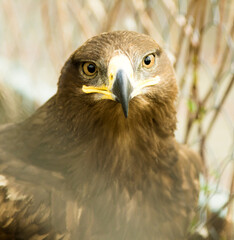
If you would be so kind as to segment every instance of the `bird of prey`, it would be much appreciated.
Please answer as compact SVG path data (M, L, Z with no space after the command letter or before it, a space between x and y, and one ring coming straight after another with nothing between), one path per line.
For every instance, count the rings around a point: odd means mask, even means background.
M150 36L128 31L116 31L98 35L88 40L71 55L62 69L58 84L57 93L42 106L30 117L22 122L1 127L0 132L0 239L41 239L110 240L181 240L186 238L187 231L197 205L199 186L200 158L192 151L177 142L174 137L177 122L175 104L177 96L177 87L174 71L164 51Z

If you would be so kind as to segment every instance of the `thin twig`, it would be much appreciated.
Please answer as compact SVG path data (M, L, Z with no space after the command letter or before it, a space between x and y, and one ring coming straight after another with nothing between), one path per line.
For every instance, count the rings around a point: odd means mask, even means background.
M159 44L162 44L163 42L162 37L159 35L157 30L156 29L154 24L149 16L145 10L145 5L143 1L144 0L132 0L133 6L135 10L139 17L140 22L144 29L145 29L146 33L152 36L156 39Z
M83 34L84 34L86 39L90 38L91 37L96 34L96 32L90 19L87 15L83 10L83 8L79 1L69 0L71 1L67 1L68 6L71 11L73 14L78 24L81 29Z
M215 113L208 126L208 128L205 134L206 138L208 137L218 116L226 99L229 94L234 82L234 77L233 75L227 87L225 92L224 93L219 105L218 106L215 111Z
M202 0L198 1L196 6L194 20L195 18L195 29L197 30L197 34L196 32L192 33L198 35L193 37L197 38L195 42L194 38L190 43L190 49L192 49L193 57L193 80L190 93L191 95L191 99L199 109L200 105L200 102L198 94L198 90L197 86L198 82L198 70L200 62L200 53L202 45L203 35L203 30L204 22L206 11L206 3L205 6ZM187 128L186 129L184 142L187 143L194 121L199 118L199 112L195 111L194 113L191 113L188 108L187 112L188 116Z
M227 218L226 216L227 221L232 223L233 218L234 206L233 202L229 204L227 214ZM230 196L233 195L234 195L234 169L233 167L232 174L232 178L230 188ZM228 239L226 240L230 240L233 239L234 235L234 231L231 227L230 229L228 229L227 235Z
M51 62L56 72L57 72L59 68L62 64L62 59L53 43L53 38L51 34L52 33L51 28L51 22L49 14L49 7L48 2L44 1L42 5L41 3L41 17L43 25L43 28L45 36L45 44L48 51Z
M213 86L218 84L221 80L221 75L222 73L230 52L230 48L226 43L226 46L223 52L219 67L218 68L216 75L209 90L207 92L204 98L203 99L201 104L204 106L209 98L213 91ZM230 35L231 37L234 33L234 20L230 31Z
M224 209L230 205L234 199L234 194L232 194L227 201L216 213L216 214L213 215L209 218L208 219L205 224L205 225L209 225L213 223Z
M109 13L106 16L105 20L104 18L104 23L100 26L102 26L101 31L102 32L107 32L111 30L112 29L119 14L119 10L122 4L122 0L115 0L115 1L111 9L107 11Z
M189 5L188 7L188 11L185 18L186 19L186 23L184 27L182 28L181 28L178 40L176 49L175 53L175 57L177 61L176 61L174 65L175 69L177 69L177 64L179 59L181 55L182 50L183 42L185 39L185 28L187 27L188 21L188 20L192 14L195 8L194 9L194 4L196 4L197 0L192 0Z
M224 15L225 11L224 13L225 8L226 0L220 0L218 4L219 4L219 8L220 18L217 31L216 35L216 39L214 55L214 61L216 62L219 58L219 57L221 46L222 40L221 42L222 30L223 23L224 17Z

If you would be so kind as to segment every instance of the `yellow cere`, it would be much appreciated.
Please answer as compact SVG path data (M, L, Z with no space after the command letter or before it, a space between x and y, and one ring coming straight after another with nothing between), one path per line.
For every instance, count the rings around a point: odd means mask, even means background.
M103 85L98 87L93 86L89 86L83 85L82 90L84 92L88 94L91 93L98 93L103 94L103 97L101 98L105 99L109 99L114 100L113 95L110 91L107 86Z

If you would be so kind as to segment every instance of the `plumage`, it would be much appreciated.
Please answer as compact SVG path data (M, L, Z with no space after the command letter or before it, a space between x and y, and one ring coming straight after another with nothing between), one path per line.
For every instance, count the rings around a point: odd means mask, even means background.
M0 128L0 239L45 239L114 240L185 239L188 227L197 204L199 188L198 178L201 167L200 158L192 151L175 141L174 134L176 127L176 114L175 103L177 95L177 88L174 71L164 51L151 37L133 32L117 31L93 37L76 50L67 61L62 69L58 84L57 93L25 121ZM147 65L153 58L152 67Z

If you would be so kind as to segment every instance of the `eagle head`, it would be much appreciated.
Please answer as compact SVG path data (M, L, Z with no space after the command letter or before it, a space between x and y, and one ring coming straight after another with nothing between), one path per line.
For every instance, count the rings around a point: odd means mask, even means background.
M87 119L89 118L88 112L93 114L90 118L98 120L98 116L111 122L117 118L126 123L134 119L145 118L159 126L162 125L159 121L164 121L171 122L171 124L165 123L166 127L170 128L170 132L174 131L176 122L174 105L177 94L177 87L174 72L169 60L162 48L149 36L129 31L117 31L115 32L104 33L90 39L74 52L68 60L62 70L58 86L58 99L65 114L70 119L77 119L77 114L81 115Z

